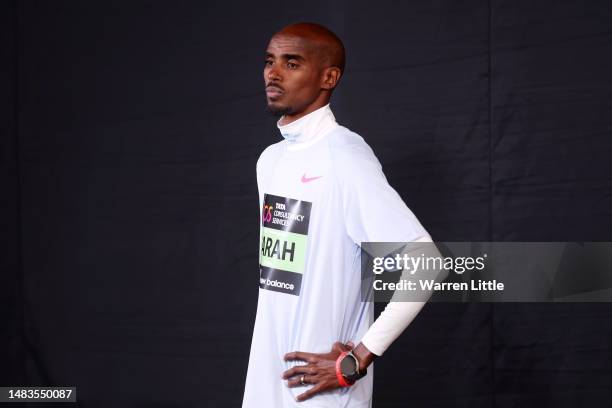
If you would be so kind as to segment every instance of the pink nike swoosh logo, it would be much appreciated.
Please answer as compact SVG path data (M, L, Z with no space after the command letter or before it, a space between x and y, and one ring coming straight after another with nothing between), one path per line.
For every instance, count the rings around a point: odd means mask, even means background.
M307 183L314 180L321 178L323 176L318 176L307 178L305 172L302 176L301 181L303 183Z

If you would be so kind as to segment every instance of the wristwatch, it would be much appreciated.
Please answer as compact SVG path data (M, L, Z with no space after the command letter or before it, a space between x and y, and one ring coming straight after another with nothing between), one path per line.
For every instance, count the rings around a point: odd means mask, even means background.
M337 360L336 367L336 372L340 385L346 387L354 384L359 379L363 377L367 374L367 370L363 369L361 372L359 369L359 361L352 351L341 353Z

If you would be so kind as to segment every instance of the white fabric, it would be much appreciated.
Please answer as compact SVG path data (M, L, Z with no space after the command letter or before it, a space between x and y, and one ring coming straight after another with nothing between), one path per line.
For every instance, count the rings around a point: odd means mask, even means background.
M286 139L270 146L263 152L257 164L257 175L262 223L266 218L264 194L311 203L305 250L303 272L291 276L301 276L301 287L297 295L262 288L260 279L259 298L243 401L243 408L342 407L363 408L371 406L373 365L368 368L368 375L351 387L318 395L304 402L296 403L295 398L311 386L288 388L281 378L282 372L294 365L283 361L283 356L289 351L328 352L335 341L359 343L373 320L373 304L361 302L360 243L366 241L412 241L429 236L399 196L388 184L379 162L370 148L360 136L337 124L329 107L325 106L286 126L278 126ZM405 326L415 313L397 313L394 306L369 338L370 345L375 348L387 348L388 337L396 336L397 331L387 328L388 324ZM260 262L266 253L264 249L265 232L262 224L262 246L260 250Z
M293 151L305 148L313 144L326 135L329 131L338 126L338 125L328 104L305 116L286 125L279 125L283 118L277 122L277 126L282 136L288 141L287 150Z
M393 300L388 303L383 311L374 322L364 336L361 341L366 347L370 351L380 357L386 350L399 336L412 321L421 310L426 302L417 302L393 301ZM431 237L427 236L412 241L416 242L432 242Z

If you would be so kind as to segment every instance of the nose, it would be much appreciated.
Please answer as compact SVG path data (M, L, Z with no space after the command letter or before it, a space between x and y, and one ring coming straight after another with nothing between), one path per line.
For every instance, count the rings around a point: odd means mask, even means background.
M267 71L266 76L267 82L280 81L282 80L282 77L281 77L278 69L277 69L275 64L267 68Z

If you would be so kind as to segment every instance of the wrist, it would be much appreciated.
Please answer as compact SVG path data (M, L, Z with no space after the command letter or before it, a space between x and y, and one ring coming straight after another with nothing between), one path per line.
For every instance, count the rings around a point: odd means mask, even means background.
M345 351L340 354L337 359L335 364L335 368L336 374L338 381L340 387L347 387L352 386L353 382L347 380L344 375L341 366L343 359L347 356L348 352Z
M359 360L352 350L348 350L340 353L336 360L336 375L338 379L338 382L341 387L347 387L353 385L358 380L367 374L367 368L362 368Z
M367 368L373 361L377 356L377 355L368 350L363 343L359 343L352 351L354 356L357 358L359 365L359 371L362 372L366 371Z

